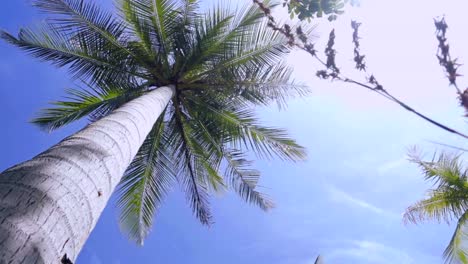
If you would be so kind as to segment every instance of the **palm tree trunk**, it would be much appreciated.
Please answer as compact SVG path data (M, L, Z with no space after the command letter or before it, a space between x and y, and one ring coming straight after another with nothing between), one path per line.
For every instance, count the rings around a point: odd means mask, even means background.
M57 264L65 260L64 256L74 261L97 222L113 191L147 135L175 92L174 87L160 87L124 105L109 115L95 122L30 160L6 170L0 176L0 263L50 263Z

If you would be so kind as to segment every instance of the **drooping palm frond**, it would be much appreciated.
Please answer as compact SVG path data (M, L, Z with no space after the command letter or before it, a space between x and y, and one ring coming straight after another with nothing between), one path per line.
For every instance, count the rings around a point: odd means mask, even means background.
M225 135L227 138L225 144L231 144L237 149L247 148L252 151L261 158L265 158L269 159L277 157L283 160L296 161L304 159L306 154L304 148L299 145L292 139L288 137L286 131L276 128L262 127L251 109L239 108L238 106L230 104L216 105L206 102L202 103L199 101L189 99L200 108L199 112L203 112L207 119L211 119L220 130L221 135Z
M208 91L215 97L224 97L225 100L234 101L238 104L248 107L255 105L269 106L273 103L277 104L279 109L285 108L288 100L297 97L301 97L309 94L310 90L305 86L292 80L291 77L293 70L282 63L279 63L273 66L261 68L254 66L242 73L236 72L232 72L220 74L218 78L213 77L210 84L207 85L212 88ZM222 93L227 89L231 90L230 94Z
M36 30L23 29L17 37L2 31L2 38L43 60L51 62L60 67L68 67L76 79L90 84L88 88L69 90L67 99L54 103L52 107L44 110L34 122L45 128L54 129L87 116L93 121L106 115L126 102L162 86L174 85L176 91L165 112L158 120L125 174L118 188L118 206L120 210L120 227L130 238L141 244L150 231L156 213L166 194L175 182L179 183L195 216L204 224L209 225L212 221L209 203L210 193L232 189L244 200L265 210L273 207L272 201L258 190L257 184L260 174L245 157L253 154L263 158L278 158L288 161L297 161L305 158L305 150L282 129L264 126L254 115L254 106L276 103L282 108L290 97L307 95L307 89L291 80L291 69L281 61L290 49L285 38L267 27L263 12L255 4L232 11L219 5L204 14L199 13L197 0L116 0L119 6L117 17L103 10L94 2L83 0L33 0L34 5L51 16L47 25Z
M33 4L45 13L55 15L48 20L52 26L59 31L69 36L73 39L76 35L84 39L88 43L100 43L104 46L106 50L111 50L116 55L122 58L126 57L126 63L136 65L141 64L145 65L146 61L144 57L138 56L138 54L134 53L128 44L129 38L125 33L126 29L125 23L110 13L103 10L96 3L80 0L33 0Z
M199 148L204 150L200 153L205 153L205 160L211 163L211 168L219 170L221 167L225 167L224 176L224 181L243 199L247 202L256 205L264 210L268 210L274 206L272 201L265 195L255 190L258 181L260 177L260 172L249 168L253 162L246 160L242 151L225 149L225 145L230 139L225 137L225 133L221 132L220 128L217 123L206 120L202 117L203 113L198 112L187 104L184 104L188 112L194 115L191 123L192 130L197 132L190 137L199 142ZM222 184L220 181L215 183ZM210 170L214 173L216 171ZM221 162L224 160L223 165Z
M464 264L468 262L468 252L464 249L462 244L466 239L466 232L462 229L466 227L468 216L468 211L465 211L458 220L456 228L452 237L447 247L444 252L444 256L446 260L446 263L456 263L457 260Z
M81 35L89 42L103 42L107 44L109 48L117 49L122 52L132 56L130 51L126 49L122 39L125 31L125 23L115 17L110 13L105 11L93 2L80 0L33 0L33 5L43 12L53 16L48 19L49 23L56 29L63 33L71 35Z
M190 116L179 109L176 113L176 120L178 120L180 127L179 131L182 133L182 138L188 152L193 158L195 162L194 166L199 173L200 176L204 176L203 181L209 184L208 186L213 190L217 191L223 189L224 185L224 179L218 174L218 170L221 160L217 150L214 146L211 146L211 142L207 141L205 137L207 135L201 130L196 130L198 127L191 126L192 121Z
M59 67L69 66L69 70L75 79L84 79L96 83L112 82L116 83L119 79L121 83L128 82L137 77L145 79L149 76L140 68L138 64L130 64L126 58L105 48L101 42L89 42L84 39L82 35L77 35L72 39L65 36L54 29L46 25L38 26L34 30L30 29L21 29L17 38L4 31L0 31L0 37L30 54L44 61L49 61Z
M426 180L434 181L435 189L429 191L428 197L409 207L404 215L404 221L415 223L433 219L439 221L443 220L447 222L457 219L458 223L452 238L444 252L446 263L455 263L460 260L463 263L467 263L468 257L467 253L463 247L462 241L466 239L466 235L463 229L466 227L468 216L468 193L467 170L463 170L463 165L460 160L460 156L442 153L436 158L436 154L431 161L423 161L419 155L415 154L411 154L411 161L419 165L424 173Z
M230 185L239 196L249 203L255 204L261 209L266 211L274 207L274 204L270 198L256 190L257 184L260 177L260 172L250 168L252 162L245 159L244 154L238 151L226 151L224 157L226 160L226 170L225 174L229 181L230 177Z
M468 208L467 195L462 193L458 190L447 188L438 188L438 189L429 191L428 198L422 200L409 207L405 212L404 219L406 222L417 223L422 221L431 220L442 221L449 222L460 217Z
M198 157L193 151L193 146L184 129L184 123L180 118L180 114L175 114L170 123L173 128L171 132L171 139L170 143L172 147L173 157L175 157L178 162L177 167L177 178L179 182L186 194L187 199L195 215L200 221L202 224L209 225L212 223L212 217L209 205L209 187L206 178L205 171L200 169L200 159L203 157Z
M55 107L44 109L31 122L36 124L46 130L50 131L61 127L86 116L89 116L91 120L97 120L129 101L142 95L145 90L145 86L133 88L118 86L101 87L99 89L88 86L88 89L70 89L66 90L67 95L65 100L50 103Z
M120 208L120 225L122 230L133 240L142 245L146 237L149 233L153 224L154 215L160 206L167 193L170 191L175 180L176 173L173 169L173 163L166 149L166 140L164 130L164 113L156 123L127 170L118 188L118 204Z
M183 77L186 82L192 83L202 79L209 79L211 76L219 74L225 71L231 71L235 68L240 74L251 69L251 66L258 67L266 67L273 66L279 63L287 49L285 39L280 39L275 42L275 38L271 37L268 41L264 39L267 44L247 47L241 51L237 51L225 52L223 57L213 61L212 62L199 65L195 70L188 71ZM243 37L238 39L239 44L244 43ZM279 34L278 37L282 37Z

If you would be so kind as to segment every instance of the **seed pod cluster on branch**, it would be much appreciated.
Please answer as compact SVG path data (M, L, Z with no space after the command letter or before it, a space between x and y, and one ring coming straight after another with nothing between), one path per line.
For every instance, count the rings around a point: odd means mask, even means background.
M447 75L450 85L453 85L456 89L459 97L460 105L465 108L468 117L468 88L462 92L459 88L457 82L457 77L462 76L457 71L462 64L458 63L456 58L452 59L450 52L450 47L448 43L446 35L448 28L447 24L444 17L440 19L434 19L434 23L436 30L436 37L438 41L438 47L436 56L437 56L439 63L444 69Z
M353 84L376 93L397 104L404 109L416 115L426 121L446 131L468 139L468 136L439 122L438 122L416 110L393 95L380 84L374 74L368 74L367 66L364 60L365 56L360 52L359 33L360 23L356 21L351 21L352 35L352 41L354 45L354 56L355 68L364 73L365 81L360 81L347 77L339 68L336 62L336 51L334 47L336 35L334 29L330 33L326 48L324 53L326 60L321 59L313 43L309 41L308 37L303 31L301 27L297 25L295 33L288 24L279 25L271 13L271 9L260 0L252 0L264 13L268 20L268 25L272 30L277 31L284 35L287 39L290 46L296 47L308 53L321 64L326 68L316 71L317 78L335 80ZM445 21L436 21L437 34L440 42L439 47L440 54L438 57L441 64L446 68L450 80L450 76L456 77L459 76L456 72L458 65L455 60L451 60L448 54L448 46L445 42L445 35L447 28ZM468 88L464 93L459 92L460 100L461 104L468 110ZM292 3L303 4L312 0L290 0L284 2L283 7ZM455 81L451 83L456 85Z

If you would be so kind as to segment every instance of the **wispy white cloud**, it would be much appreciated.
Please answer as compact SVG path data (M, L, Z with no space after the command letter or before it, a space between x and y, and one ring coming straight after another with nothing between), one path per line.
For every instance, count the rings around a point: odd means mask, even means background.
M399 158L387 160L388 161L383 161L373 155L360 155L359 157L355 157L348 160L344 160L342 165L349 169L358 170L364 170L368 171L370 167L375 168L377 173L381 175L385 174L409 165L410 164L407 157L405 156Z
M404 250L392 247L375 241L363 240L351 240L343 247L335 250L326 256L325 261L329 260L333 264L333 260L344 259L355 259L357 263L390 264L396 263L403 264L407 264L416 263L414 259L406 252Z
M366 201L353 196L352 195L337 188L333 186L329 186L328 189L329 196L332 201L345 204L354 207L358 207L372 212L376 214L388 217L399 217L398 215L392 212L385 210Z
M389 161L382 164L377 168L377 172L380 174L384 174L393 170L395 170L401 167L408 165L409 163L408 159L405 157L403 157L398 159Z

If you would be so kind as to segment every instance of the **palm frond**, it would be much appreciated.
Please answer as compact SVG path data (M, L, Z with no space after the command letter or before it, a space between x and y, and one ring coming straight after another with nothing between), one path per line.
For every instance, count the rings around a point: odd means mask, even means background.
M466 180L466 171L462 171L462 165L459 161L459 156L446 154L447 153L434 154L432 161L424 161L420 154L413 150L410 154L410 160L419 166L425 175L426 180L434 181L435 189L429 191L428 198L424 199L409 207L404 216L406 221L415 223L419 221L430 219L435 219L439 221L444 220L448 222L454 218L459 218L468 208L468 183Z
M418 202L408 208L404 215L404 219L406 222L417 223L422 221L434 219L439 222L443 220L449 222L460 217L468 208L468 194L459 191L459 190L448 188L438 188L438 189L430 191L428 195L429 197Z
M70 89L66 90L67 96L67 100L54 102L51 103L54 107L43 109L31 122L46 130L54 130L86 116L89 116L93 121L99 119L130 100L136 98L142 94L144 90L142 88L138 89L132 89L133 91L129 93L129 90L119 86L120 87L108 87L99 89L88 87L88 90L84 89Z
M151 4L146 6L149 6L151 11L151 20L159 38L163 53L168 53L169 45L169 40L175 32L174 31L177 27L173 26L176 21L176 18L179 14L179 10L180 6L177 1L167 0L150 0Z
M181 19L182 17L183 24L189 27L192 27L195 23L197 18L198 20L200 16L198 12L199 6L199 0L184 0L181 15L182 13Z
M188 71L196 71L203 66L204 63L220 55L226 51L219 43L223 37L229 29L229 26L233 16L224 10L219 8L211 13L206 14L204 19L197 21L193 30L193 40L187 41L185 38L180 41L181 43L175 44L179 47L186 47L186 43L193 43L189 50L190 54L181 53L176 59L176 65L182 65L178 67L179 71L187 72Z
M246 73L244 80L236 82L241 91L240 92L240 96L255 104L262 104L266 106L276 102L278 108L285 108L289 99L306 96L311 93L307 86L295 82L291 77L293 69L282 63L275 64L277 65L264 68L262 70L253 70ZM247 98L249 93L252 94L258 94L251 99ZM255 98L261 98L261 101L256 101Z
M462 169L464 167L460 160L460 155L441 153L439 154L435 153L433 159L429 161L424 161L421 156L415 151L410 152L410 160L418 165L422 170L425 175L426 180L432 181L435 185L435 189L429 191L428 198L420 201L408 208L404 215L404 221L415 223L426 220L434 219L438 221L444 220L448 222L458 218L457 226L449 244L444 252L446 263L467 263L468 259L467 253L463 248L462 241L465 237L465 233L463 229L468 218L468 192L467 171Z
M462 263L468 263L468 256L466 251L463 247L463 240L466 239L466 234L463 228L466 228L466 224L468 219L468 211L465 211L461 216L458 221L456 228L452 237L447 247L444 252L444 256L447 263L457 263L458 260Z
M460 155L447 154L447 153L434 154L434 158L430 161L423 161L417 152L410 155L410 160L418 165L422 170L425 175L426 180L432 180L436 184L440 186L456 186L457 188L464 189L468 190L467 174L467 170L462 171L463 165L460 160Z
M57 29L63 32L69 33L73 35L79 33L92 37L100 36L104 40L114 44L116 47L123 48L119 42L118 38L125 32L125 24L113 16L110 12L106 12L95 3L82 0L33 0L33 5L41 11L54 17L49 17L50 23Z
M242 73L234 71L226 73L220 73L209 78L209 83L199 84L196 83L187 85L187 90L198 91L203 90L204 95L216 98L223 98L220 100L227 100L246 107L250 104L268 106L272 103L276 103L279 109L285 108L289 99L306 96L310 93L310 89L306 86L291 80L292 70L293 69L282 63L269 67L257 68L259 67L250 67L250 69Z
M239 72L250 65L254 65L258 67L272 66L279 62L288 51L287 41L282 34L275 32L268 28L266 22L263 18L264 14L256 5L248 7L236 17L230 20L229 28L222 35L217 37L216 41L202 38L197 41L206 42L210 48L209 50L205 49L203 53L195 53L191 55L198 58L197 63L192 63L183 77L187 82L194 82L204 78L209 79L209 75L217 74L221 71L231 68L236 68ZM209 16L206 18L208 24L217 17ZM220 10L212 12L218 14Z
M165 71L169 71L169 59L172 51L174 34L183 29L185 22L181 21L181 14L180 10L183 8L191 9L193 4L181 5L178 1L172 0L120 0L123 15L132 26L134 32L144 44L147 51L151 50L161 64ZM187 11L182 15L187 16L192 15L193 11ZM184 18L189 20L188 16Z
M145 59L132 52L127 46L128 39L125 34L126 28L126 24L112 15L112 13L105 11L95 3L83 0L33 0L33 5L45 13L54 16L49 18L49 22L55 29L64 34L72 37L79 35L88 43L101 43L116 54L118 53L122 57L127 57L127 60L132 60L132 64L145 64Z
M177 171L177 178L186 195L188 201L195 215L200 221L202 224L211 225L212 219L208 201L209 195L209 188L204 169L200 169L200 157L198 157L192 152L193 148L184 128L184 124L180 113L175 113L181 110L176 109L177 104L175 104L173 116L169 123L171 134L169 141L172 149L172 155L178 162L176 169Z
M220 191L224 189L225 185L223 178L218 173L218 169L222 158L219 154L218 149L212 145L212 135L209 135L199 128L200 123L193 122L189 119L192 117L187 117L180 112L183 116L179 119L182 123L182 129L183 137L190 154L192 155L196 165L196 169L199 173L198 174L204 177L204 181L208 183L212 190L216 191Z
M69 70L72 74L74 78L90 80L95 83L102 83L103 80L116 82L118 79L125 83L135 77L146 78L149 76L139 69L138 65L133 64L129 64L127 59L103 47L101 42L87 42L81 35L77 35L72 39L67 38L52 28L42 24L42 26L37 26L35 30L27 29L21 29L17 38L6 32L0 31L0 37L30 54L44 61L49 61L58 67L69 66Z
M194 132L190 137L198 142L201 149L206 161L210 161L212 168L216 168L225 167L224 177L226 178L226 184L235 191L243 199L247 202L258 206L264 210L268 210L274 206L272 201L265 195L255 190L255 188L260 177L260 172L248 168L252 163L244 158L244 154L237 150L229 150L224 147L226 139L223 137L223 133L217 123L208 119L195 108L190 108L190 104L184 103L186 107L187 112L191 114L193 122L189 122ZM224 160L223 164L220 163Z
M204 62L210 63L226 56L226 54L239 49L239 44L247 42L244 37L250 33L253 27L264 17L264 13L255 5L246 5L239 10L236 10L235 15L231 15L228 9L222 8L219 4L206 14L196 25L196 45L189 57L186 67L186 71L190 72L203 67Z
M244 147L252 151L261 158L271 158L275 156L283 160L296 161L305 159L306 154L304 149L292 139L288 137L286 132L282 129L265 127L261 126L251 110L239 108L235 106L226 104L218 107L205 101L202 103L198 101L189 99L194 103L205 110L200 112L204 112L206 116L218 125L223 135L227 136L226 141L234 145L237 150Z
M134 13L140 20L145 22L145 24L149 29L149 38L152 42L156 54L161 63L161 67L167 72L170 68L170 62L171 52L173 52L173 43L174 35L181 29L180 18L179 20L181 6L178 1L170 0L133 0L132 4L134 8Z
M130 165L125 174L118 187L118 205L120 209L120 224L121 228L128 236L131 239L142 245L144 240L149 233L153 224L155 215L163 200L175 181L175 174L172 161L165 149L166 147L164 128L164 113L158 120L140 148L136 156Z
M139 13L138 10L146 7L137 1L129 0L119 0L120 2L118 6L120 7L119 9L122 16L129 25L128 27L132 29L132 31L138 38L139 43L142 43L145 51L146 56L148 56L153 60L156 58L151 58L154 53L154 48L160 44L155 42L152 34L154 34L152 26L150 21Z
M231 181L230 185L237 193L237 194L247 202L253 204L266 211L274 207L274 203L266 195L259 192L256 189L257 184L260 177L260 172L249 168L252 162L245 159L244 154L239 151L226 151L224 157L227 162L225 175L232 180Z

